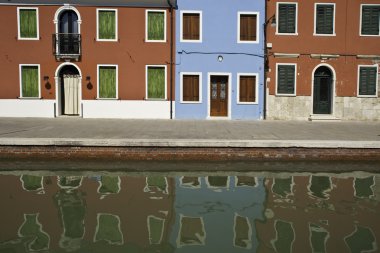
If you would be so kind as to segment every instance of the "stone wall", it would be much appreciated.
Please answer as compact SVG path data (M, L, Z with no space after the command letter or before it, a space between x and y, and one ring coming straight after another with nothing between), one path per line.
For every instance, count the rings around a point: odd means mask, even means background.
M342 120L378 121L380 120L380 98L370 98L348 97L334 97L334 112L332 116ZM312 96L307 96L285 97L269 95L267 101L267 119L274 120L308 120L312 111Z

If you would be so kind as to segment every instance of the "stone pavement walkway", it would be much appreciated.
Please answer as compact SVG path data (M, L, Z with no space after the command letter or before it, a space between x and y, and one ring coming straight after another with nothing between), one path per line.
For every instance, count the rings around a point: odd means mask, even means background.
M273 121L238 121L216 120L133 120L111 119L88 119L65 117L52 119L30 118L0 118L0 145L43 145L96 146L168 146L219 147L310 147L333 148L380 148L380 122L353 122L349 121L335 122Z

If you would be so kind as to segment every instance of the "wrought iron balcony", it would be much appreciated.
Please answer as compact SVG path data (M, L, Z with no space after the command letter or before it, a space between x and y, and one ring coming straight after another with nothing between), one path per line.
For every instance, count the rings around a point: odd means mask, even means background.
M58 34L53 34L53 50L54 54L58 60L61 59L73 59L77 60L80 58L81 54L81 35L79 34L65 33L56 33Z

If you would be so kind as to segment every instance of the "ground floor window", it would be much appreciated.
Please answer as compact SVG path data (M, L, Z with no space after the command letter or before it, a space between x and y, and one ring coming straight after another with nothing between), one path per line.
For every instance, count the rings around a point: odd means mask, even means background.
M107 99L116 99L117 97L117 82L118 70L116 65L98 65L98 98Z
M153 66L147 66L146 69L147 82L146 87L147 88L146 97L148 99L166 99L166 66L161 66L155 65Z
M257 75L253 74L254 75L238 74L238 102L241 103L256 103L257 101Z
M181 75L182 81L181 79L182 85L181 89L182 93L181 98L182 102L201 102L201 95L200 97L201 90L201 84L200 86L201 80L201 74L199 73L182 73Z
M277 64L277 68L276 77L277 83L276 94L279 95L295 95L296 79L296 64Z
M20 97L25 98L36 98L40 97L40 93L39 89L40 83L40 69L39 71L40 66L38 65L20 65L20 74L21 88L21 92Z
M377 75L378 71L378 66L376 65L361 65L363 66L359 66L359 74L358 95L361 96L377 96L377 85L378 79Z

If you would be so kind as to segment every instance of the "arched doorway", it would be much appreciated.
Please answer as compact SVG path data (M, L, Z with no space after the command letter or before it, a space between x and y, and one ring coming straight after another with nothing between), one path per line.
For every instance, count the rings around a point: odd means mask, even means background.
M332 114L333 90L333 82L334 78L331 69L326 66L319 66L314 72L313 81L314 79L313 98L313 114Z
M79 116L81 112L80 104L81 96L81 74L79 69L73 64L66 63L68 64L62 64L57 70L56 76L57 98L57 115Z

